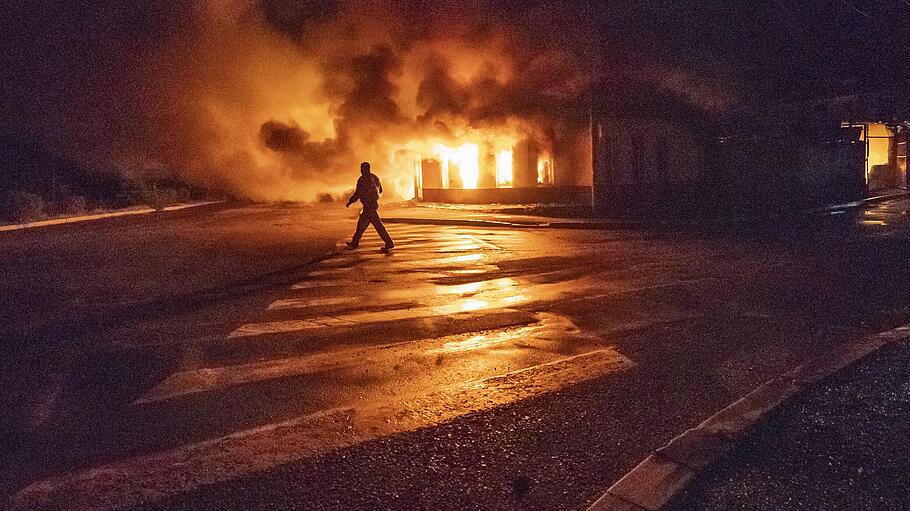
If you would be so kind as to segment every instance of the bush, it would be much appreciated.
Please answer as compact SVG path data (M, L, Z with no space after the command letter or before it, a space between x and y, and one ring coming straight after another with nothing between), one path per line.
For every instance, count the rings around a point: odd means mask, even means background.
M317 202L322 203L331 203L335 201L334 197L331 194L327 193L319 193L317 196Z
M178 203L178 192L171 188L160 188L155 184L150 188L146 188L142 190L142 201L147 205L157 211L162 211L167 207Z
M78 195L71 195L65 200L64 207L65 213L69 215L81 215L85 213L87 209L87 202L84 196Z
M40 219L45 216L46 209L44 200L39 196L35 194L27 192L14 192L9 199L12 218L21 223L29 223Z

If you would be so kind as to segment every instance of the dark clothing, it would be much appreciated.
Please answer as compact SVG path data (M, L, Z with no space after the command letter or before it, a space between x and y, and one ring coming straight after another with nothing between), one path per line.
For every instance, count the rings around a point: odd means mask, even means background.
M372 224L388 249L395 245L381 221L378 212L378 201L382 188L379 178L373 174L369 173L360 177L357 182L355 191L349 200L348 205L358 200L362 201L363 209L358 220L356 231L350 243L350 247L357 247L367 227Z
M376 210L378 207L379 194L382 193L382 187L379 178L373 174L367 174L360 177L357 182L355 191L348 202L350 204L360 199L365 209L371 209Z
M392 246L393 242L381 221L377 209L369 208L365 205L359 217L355 233L352 239L351 244L356 247L359 243L363 234L369 225L372 224L381 238L387 246Z

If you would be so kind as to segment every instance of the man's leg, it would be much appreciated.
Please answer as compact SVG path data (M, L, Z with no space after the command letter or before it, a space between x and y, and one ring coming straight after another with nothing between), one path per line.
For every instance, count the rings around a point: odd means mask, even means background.
M371 222L377 232L381 238L384 242L386 247L390 248L394 246L394 244L390 236L384 226L378 214L378 211L374 210L371 218Z
M350 243L349 244L352 248L356 248L358 246L361 239L366 229L370 224L370 217L367 213L367 210L362 210L357 223L356 230Z

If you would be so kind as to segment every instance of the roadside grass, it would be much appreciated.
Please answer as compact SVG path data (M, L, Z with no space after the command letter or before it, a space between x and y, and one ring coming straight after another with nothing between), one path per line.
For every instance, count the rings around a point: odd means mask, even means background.
M0 194L0 224L27 224L45 220L93 214L97 214L146 208L161 211L169 207L182 204L188 204L201 199L199 193L193 193L189 188L153 185L135 188L108 200L91 200L82 195L76 194L63 195L57 198L48 198L30 191L17 190L4 195Z

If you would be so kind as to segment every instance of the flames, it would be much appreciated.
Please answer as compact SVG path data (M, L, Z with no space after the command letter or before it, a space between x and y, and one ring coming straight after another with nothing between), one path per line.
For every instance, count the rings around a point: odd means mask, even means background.
M395 169L404 169L413 176L415 190L424 188L461 189L530 187L554 184L554 160L548 144L539 142L521 129L507 127L500 129L475 130L454 139L440 140L430 134L424 139L418 137L405 143L394 163Z
M513 151L509 149L498 152L496 156L496 183L497 187L510 187L513 183Z
M439 178L439 187L459 189L496 188L509 188L514 187L515 161L513 148L501 149L492 149L486 154L482 154L480 143L464 143L458 146L448 146L437 142L432 148L429 162L438 162ZM536 185L554 185L553 166L553 159L548 153L538 157L534 168L536 172ZM416 183L418 188L424 188L424 158L419 154L410 156L413 160L407 167L414 169ZM481 182L482 175L486 177L485 182ZM435 164L430 167L436 168Z
M459 183L461 188L473 189L477 187L480 175L479 164L479 145L470 143L466 143L456 148L451 148L438 143L434 148L435 152L441 163L442 175L446 177L442 181L450 186Z
M161 164L179 169L193 163L196 181L211 182L252 198L310 200L321 192L341 197L351 187L360 161L370 161L386 186L388 198L411 199L421 187L476 189L552 184L553 170L550 135L573 97L561 89L565 84L585 83L587 75L576 56L536 47L521 27L488 17L484 9L461 13L465 24L452 24L447 8L434 9L421 16L415 33L413 15L385 2L339 3L331 15L313 17L289 30L258 13L246 18L233 15L244 10L242 1L231 0L204 5L202 31L192 45L185 46L194 86L188 107L205 111L174 119L172 126L194 126L200 117L214 122L208 130L189 128L189 132L212 134L205 144L193 144L175 161ZM542 148L532 155L517 149L527 139ZM226 33L233 44L227 52L217 51ZM376 19L388 20L389 26L377 27ZM182 91L173 85L163 90Z
M168 178L254 200L309 200L341 197L352 188L360 161L369 161L384 181L387 199L409 199L422 187L483 188L530 187L555 183L586 184L591 180L589 131L586 112L594 89L644 83L695 97L714 98L712 85L686 73L669 73L645 59L606 46L589 12L572 2L466 2L459 0L409 3L375 0L298 2L294 1L198 0L159 3L128 27L110 20L134 20L136 2L86 1L103 6L72 10L74 21L45 10L28 9L10 19L30 19L28 28L12 35L22 48L11 53L16 80L10 83L14 118L62 154L88 169L117 172L130 177ZM56 46L62 21L90 36L62 55Z
M360 161L370 161L386 187L386 199L413 198L416 183L449 188L485 188L531 186L551 180L553 165L542 149L529 152L522 144L527 140L548 148L575 118L591 79L585 56L571 49L583 47L582 14L562 2L495 8L485 3L433 2L418 10L395 2L250 2L235 0L175 2L128 41L102 16L97 20L98 41L113 40L117 44L101 44L95 54L67 60L43 82L68 77L58 85L62 93L50 94L27 118L42 121L46 137L87 168L111 169L129 176L161 176L255 200L309 200L341 197L352 188ZM572 166L560 164L560 180L568 176ZM126 1L121 9L128 17L131 4ZM565 29L552 28L556 18ZM438 175L440 183L425 183ZM528 179L532 167L538 176Z

